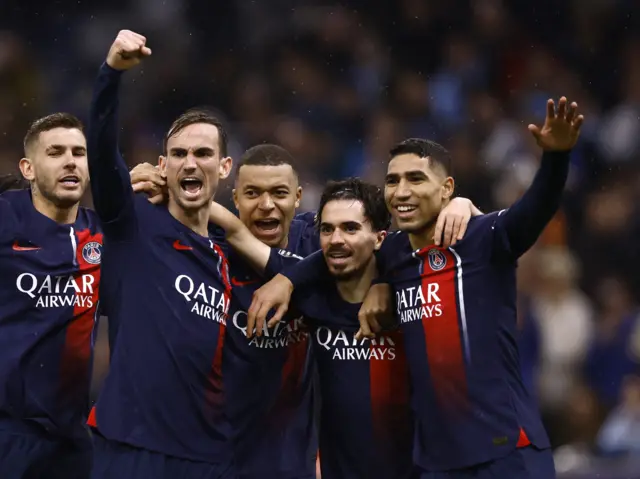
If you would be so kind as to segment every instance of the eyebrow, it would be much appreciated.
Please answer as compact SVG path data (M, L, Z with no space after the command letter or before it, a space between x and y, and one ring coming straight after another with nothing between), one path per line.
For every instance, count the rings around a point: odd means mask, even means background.
M69 146L61 144L60 144L54 144L47 146L46 150L58 150L65 149ZM79 149L85 151L86 151L86 147L82 145L73 145L68 147L73 150L77 150Z
M251 189L268 190L285 189L289 190L291 189L289 185L283 183L267 187L267 188L249 183L249 184L244 185L243 188L245 190Z
M398 178L401 176L405 176L405 177L412 176L420 176L425 177L425 178L429 176L423 171L421 170L411 170L405 172L401 175L398 173L393 173L387 174L385 178L388 179L393 179Z
M201 146L203 147L197 147L192 150L195 152L206 153L210 155L212 155L216 152L213 148L209 147ZM189 150L189 148L177 146L176 147L172 147L169 151L171 153L185 152Z
M340 227L350 226L353 227L362 227L363 223L354 220L352 221L344 221L338 224L337 226ZM336 226L336 225L326 222L321 222L319 227L328 227L335 228Z

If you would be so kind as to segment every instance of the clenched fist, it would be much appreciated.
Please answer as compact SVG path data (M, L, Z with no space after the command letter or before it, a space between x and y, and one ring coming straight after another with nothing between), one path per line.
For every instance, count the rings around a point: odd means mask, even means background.
M146 38L143 36L129 30L121 30L118 34L107 55L106 63L112 68L119 70L127 70L140 63L142 58L151 55L151 50L146 45Z

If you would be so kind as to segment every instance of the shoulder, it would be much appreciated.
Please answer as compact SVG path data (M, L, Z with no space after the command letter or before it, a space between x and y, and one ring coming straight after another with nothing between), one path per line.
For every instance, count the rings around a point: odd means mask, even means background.
M398 246L409 245L409 241L408 234L402 231L394 231L389 233L388 233L383 243L389 246Z
M294 217L294 221L297 221L302 222L310 226L315 227L316 213L317 212L313 211L311 212L306 212L298 214Z
M6 223L12 220L15 221L20 221L21 218L28 218L30 210L33 210L33 206L29 190L12 190L0 194L0 211L2 211L2 222Z
M452 249L461 254L463 258L469 258L474 257L478 259L490 260L493 256L496 240L501 239L504 234L501 224L503 218L507 210L500 210L471 218L468 225L464 238L455 245Z
M85 226L95 232L102 232L102 224L100 219L98 215L94 210L84 207L80 207L78 214L78 219L84 227Z
M302 256L307 256L321 248L320 247L317 230L315 226L315 212L308 212L297 215L293 220L289 232L289 249L295 253Z
M15 190L7 191L1 194L0 193L0 198L5 204L17 209L26 204L31 204L31 198L30 191L26 189L21 190Z
M375 255L379 258L381 257L385 259L398 256L399 254L412 252L412 248L409 239L408 234L402 231L395 231L387 234L377 255Z
M13 235L17 231L20 217L20 211L15 202L15 197L14 195L15 191L11 191L0 195L0 234L3 238Z

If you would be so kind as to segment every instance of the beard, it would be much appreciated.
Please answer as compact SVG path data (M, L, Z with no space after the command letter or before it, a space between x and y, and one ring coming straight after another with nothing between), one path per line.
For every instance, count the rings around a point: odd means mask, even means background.
M56 191L57 181L40 180L36 177L32 184L32 195L40 196L58 208L65 209L75 206L80 200L84 191L82 187L76 191L64 191L60 193Z

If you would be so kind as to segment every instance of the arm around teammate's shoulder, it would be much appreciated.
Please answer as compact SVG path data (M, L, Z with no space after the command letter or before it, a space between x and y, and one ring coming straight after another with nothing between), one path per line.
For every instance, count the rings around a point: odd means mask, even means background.
M106 61L101 67L95 83L90 112L87 136L89 170L91 178L91 187L95 209L106 226L121 217L126 207L133 205L133 195L127 166L119 151L118 142L118 112L119 102L118 98L121 76L123 71L138 63L141 57L151 54L146 46L144 37L126 30L120 32L109 50Z
M567 99L563 96L559 102L557 112L553 100L548 100L545 122L542 127L529 124L529 129L543 151L541 164L530 187L520 200L507 210L499 212L495 223L504 234L500 241L498 250L507 251L512 258L518 258L532 246L559 208L569 171L570 153L577 141L583 121L582 115L577 115L577 103L568 104Z

